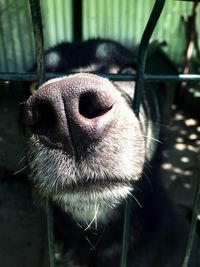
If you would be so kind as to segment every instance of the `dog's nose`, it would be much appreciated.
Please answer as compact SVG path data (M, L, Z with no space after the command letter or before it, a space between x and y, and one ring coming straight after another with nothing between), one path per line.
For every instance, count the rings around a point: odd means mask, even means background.
M30 98L25 105L25 125L30 129L32 133L38 135L40 139L54 147L65 146L69 147L69 143L77 150L83 149L87 145L101 139L101 137L112 122L114 114L114 107L116 102L117 96L116 90L111 82L104 78L99 77L95 75L81 73L83 74L77 74L66 77L51 80L42 85L36 93L32 96Z

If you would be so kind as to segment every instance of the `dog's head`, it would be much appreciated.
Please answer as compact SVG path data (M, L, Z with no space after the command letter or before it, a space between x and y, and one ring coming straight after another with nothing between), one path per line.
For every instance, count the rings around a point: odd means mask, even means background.
M27 155L29 175L41 195L54 201L78 220L85 221L90 221L94 218L104 219L109 212L131 194L134 182L141 176L145 159L145 143L141 128L141 124L135 115L131 107L131 102L134 90L133 83L113 82L93 74L85 73L81 73L50 80L42 85L36 93L29 98L25 105L25 114L24 121L26 130ZM91 61L89 65L93 65L94 55L91 55ZM78 62L77 66L82 67ZM122 69L119 65L117 69Z

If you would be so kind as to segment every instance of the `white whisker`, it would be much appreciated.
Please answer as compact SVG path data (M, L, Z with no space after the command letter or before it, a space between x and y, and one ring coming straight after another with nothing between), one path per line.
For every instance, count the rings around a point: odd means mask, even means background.
M163 143L158 139L154 138L155 137L149 136L144 135L142 136L148 140L151 140L155 141L159 143Z
M97 229L97 216L99 208L99 205L95 205L95 213L93 219L91 221L84 230L85 231L90 228L90 227L95 220L95 229Z
M136 201L136 203L140 206L138 207L142 208L142 206L138 199L131 193L128 194Z
M27 164L26 166L25 166L12 174L13 175L15 175L20 173L24 171L28 166Z
M25 156L21 158L18 163L21 164L26 158L26 156Z
M90 249L92 250L96 250L95 246L93 245L87 236L86 234L85 237L87 241L88 241L92 248Z

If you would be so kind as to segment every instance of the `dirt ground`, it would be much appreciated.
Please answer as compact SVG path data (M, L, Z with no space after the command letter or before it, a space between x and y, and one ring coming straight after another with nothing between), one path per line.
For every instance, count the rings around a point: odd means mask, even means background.
M164 183L170 194L174 202L185 207L192 208L194 196L197 188L197 184L200 178L200 120L197 120L196 116L193 115L188 112L183 110L179 108L175 105L172 105L173 114L170 120L169 125L166 129L165 141L166 147L163 152L164 159L160 170Z
M30 185L24 178L24 174L23 169L25 165L24 154L23 133L19 126L19 101L20 89L16 88L12 89L7 85L1 85L0 88L0 241L0 267L26 267L35 266L40 267L44 266L43 258L46 248L46 219L43 213L33 199ZM163 152L164 160L161 166L161 176L167 189L173 200L176 204L183 207L192 208L196 187L200 177L199 167L200 157L200 121L186 111L181 110L178 106L172 105L172 116L168 126L163 126L166 132L164 143L165 148Z

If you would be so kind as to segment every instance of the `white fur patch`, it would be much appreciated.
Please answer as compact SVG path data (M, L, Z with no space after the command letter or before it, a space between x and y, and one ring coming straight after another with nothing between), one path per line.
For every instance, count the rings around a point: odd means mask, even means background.
M100 188L96 190L90 190L83 192L77 192L63 193L57 194L53 196L53 200L60 205L61 205L64 210L71 213L75 220L79 221L80 223L88 226L88 229L93 223L97 228L97 220L105 224L108 220L109 216L113 213L113 208L120 204L122 200L126 198L130 193L133 187L126 185L113 185L112 188L106 188L102 189Z
M47 54L45 60L46 58L46 63L47 67L53 68L58 67L59 63L60 65L60 59L61 61L60 55L56 52L52 52L54 51L50 52Z
M70 71L75 72L87 72L87 73L96 71L96 70L99 66L99 64L90 64L89 66L77 68L74 68Z
M107 58L110 53L109 53L111 49L112 48L110 44L105 43L101 43L103 44L100 44L97 48L95 56L98 58L104 59L102 58Z

